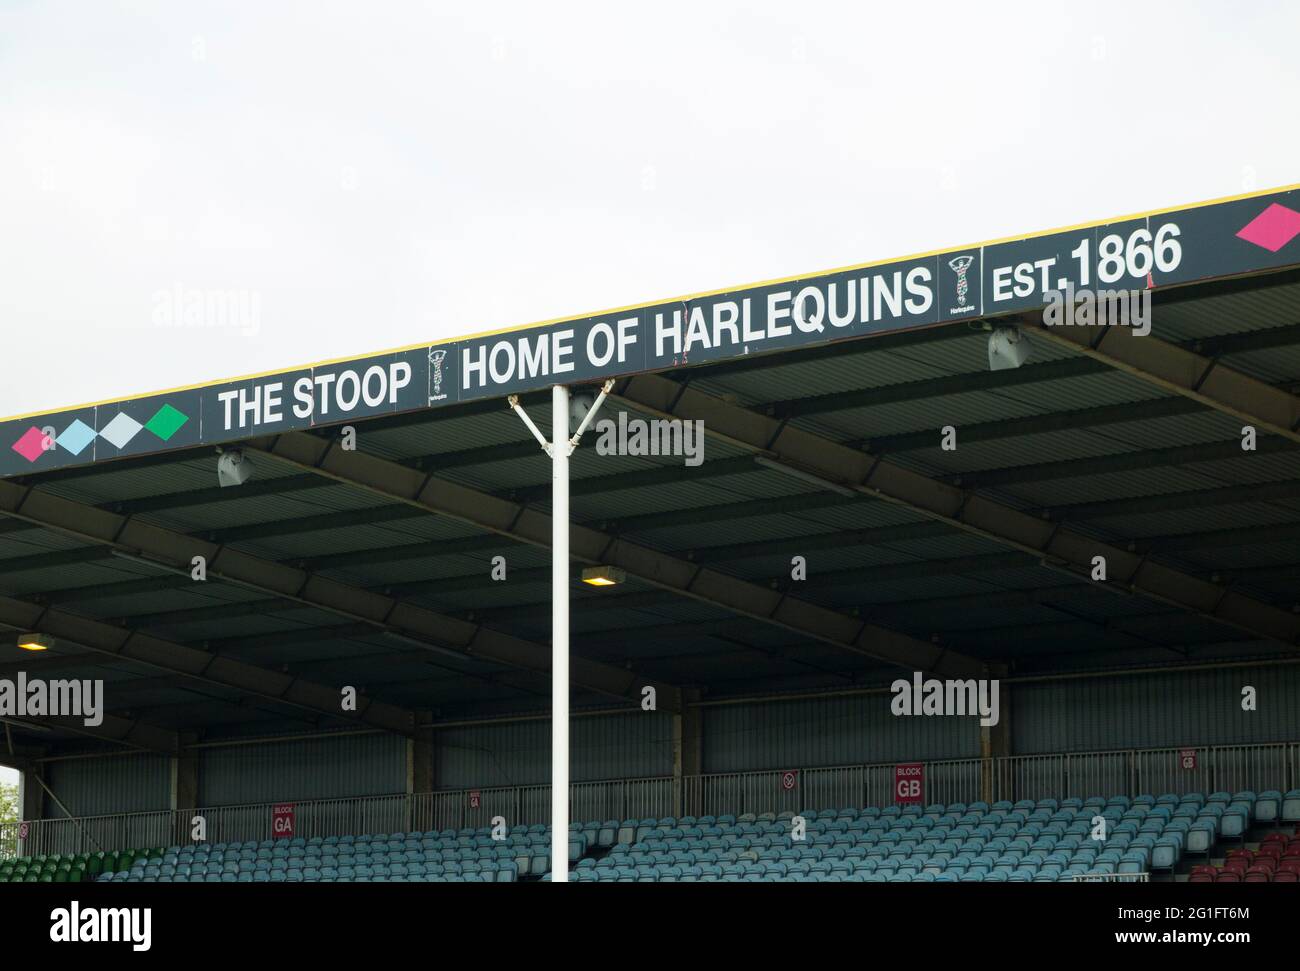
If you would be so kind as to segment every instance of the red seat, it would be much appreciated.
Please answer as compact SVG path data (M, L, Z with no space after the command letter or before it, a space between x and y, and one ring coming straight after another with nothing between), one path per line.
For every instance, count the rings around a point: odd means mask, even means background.
M1252 872L1247 874L1242 882L1255 883L1264 883L1271 882L1269 876L1270 875Z
M1229 861L1236 859L1244 859L1248 861L1252 859L1254 855L1251 850L1244 848L1236 848L1228 851L1225 858Z
M1190 883L1211 883L1215 882L1215 878L1208 874L1200 873L1202 874L1192 874L1187 881ZM1293 874L1288 875L1294 878Z
M1237 873L1233 871L1225 869L1219 873L1215 881L1217 883L1221 882L1226 883L1238 883L1242 882L1241 876Z
M1218 868L1210 865L1195 865L1190 871L1192 876L1198 875L1208 875L1212 879L1218 871Z
M1264 857L1279 859L1284 855L1283 846L1277 843L1273 843L1260 846L1259 854L1257 858Z
M1273 882L1300 882L1300 874L1294 871L1286 870L1281 870L1273 875Z

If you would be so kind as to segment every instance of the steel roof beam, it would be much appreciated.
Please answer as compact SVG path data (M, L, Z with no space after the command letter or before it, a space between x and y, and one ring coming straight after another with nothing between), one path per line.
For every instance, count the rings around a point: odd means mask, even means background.
M346 721L355 721L398 734L413 735L416 715L395 706L359 697L357 712L342 711L340 689L312 682L146 634L35 603L0 596L0 622L25 631L45 633L101 654L140 662L171 673L310 710Z
M90 543L97 543L156 562L163 568L189 573L193 556L205 557L209 579L221 580L372 625L376 630L397 632L432 648L451 648L481 659L544 673L550 669L550 653L548 647L437 613L377 592L368 591L282 563L274 562L126 516L7 481L0 481L0 515L35 523ZM676 709L680 700L676 686L657 684L628 671L573 656L571 663L573 683L598 692L640 702L642 685L655 684L661 709ZM181 645L169 645L177 651L212 656ZM29 612L41 607L14 600ZM84 639L68 637L90 648ZM336 693L330 709L338 705Z
M1124 372L1164 391L1178 394L1276 435L1300 444L1300 397L1223 364L1212 339L1192 348L1170 343L1149 334L1139 337L1128 327L1106 325L1047 327L1040 317L1021 317L1023 327L1037 338L1082 353L1084 358Z
M616 566L646 583L874 658L917 669L970 676L984 671L982 662L854 618L772 588L744 580L577 523L571 529L572 557L583 562ZM295 432L256 441L245 451L267 456L344 483L538 547L549 547L551 528L550 515L533 507L494 496L361 451L336 448L336 441L305 433Z
M956 558L921 560L819 572L818 576L833 585L942 576L979 575L993 570L1022 568L1036 562L1031 556L1016 552L1002 552ZM1300 524L1162 536L1138 540L1137 547L1144 552L1167 552L1239 546L1256 542L1300 540ZM764 554L842 547L857 544L895 541L901 537L924 538L937 529L949 532L947 524L928 522L909 527L892 527L777 541ZM1020 602L1034 596L1083 596L1097 588L1080 576L1077 583L1039 588L1028 592L1012 591L929 599L925 602L939 605L950 599L954 606L969 602L970 607L1009 596ZM654 590L631 593L589 595L578 600L584 612L610 610L652 608L675 600L673 592ZM531 601L503 607L471 608L456 612L456 616L488 623L500 620L542 618L549 616L549 601ZM143 627L223 617L221 607L183 609L162 614L136 615L122 619L134 626ZM704 563L741 559L756 554L762 543L700 548L690 552L691 561ZM476 577L453 577L403 584L389 590L401 592L474 589ZM293 608L278 601L261 601L237 606L253 608L238 613L263 613ZM515 571L514 578L541 584L546 580L549 570ZM882 620L896 605L859 605L861 609ZM326 635L332 628L309 628ZM1243 571L1222 571L1245 577ZM898 609L906 609L907 601L897 603Z
M1094 556L1105 556L1109 580L1100 586L1129 590L1295 648L1300 641L1300 617L1215 583L1208 582L1124 548L1013 507L971 490L944 482L881 457L847 447L784 421L732 404L702 390L655 375L642 375L623 380L616 387L615 396L636 407L672 418L702 420L706 434L865 495L888 500L1066 568L1090 573Z
M183 747L183 741L179 733L135 719L126 718L102 712L102 722L97 726L86 726L82 717L64 716L18 717L6 716L1 720L17 726L35 729L55 729L68 732L102 741L107 741L148 752L177 756Z

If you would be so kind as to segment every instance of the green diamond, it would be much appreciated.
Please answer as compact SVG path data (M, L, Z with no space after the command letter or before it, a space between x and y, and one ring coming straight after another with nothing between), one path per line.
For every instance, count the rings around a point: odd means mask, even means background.
M188 417L169 404L164 404L149 420L144 427L164 441L168 440L188 421Z

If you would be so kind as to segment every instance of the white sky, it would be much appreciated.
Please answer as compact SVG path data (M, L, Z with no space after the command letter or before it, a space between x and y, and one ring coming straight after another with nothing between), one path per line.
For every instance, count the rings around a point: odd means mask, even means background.
M0 2L0 416L81 403L951 245L1300 181L1300 128L1295 123L1300 5L1290 2L927 4L657 2L653 4L372 2ZM244 292L256 326L160 327L158 293Z

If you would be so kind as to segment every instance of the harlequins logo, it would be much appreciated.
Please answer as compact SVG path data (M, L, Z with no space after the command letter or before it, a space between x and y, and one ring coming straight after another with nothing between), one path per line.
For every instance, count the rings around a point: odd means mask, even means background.
M445 349L438 349L430 351L429 358L431 369L431 387L430 401L439 400L446 396L442 393L443 373L443 363L447 353Z
M963 307L966 305L969 288L969 282L967 278L967 272L974 259L973 255L961 255L949 261L949 266L957 275L956 291L958 300L958 305Z

